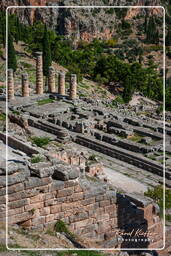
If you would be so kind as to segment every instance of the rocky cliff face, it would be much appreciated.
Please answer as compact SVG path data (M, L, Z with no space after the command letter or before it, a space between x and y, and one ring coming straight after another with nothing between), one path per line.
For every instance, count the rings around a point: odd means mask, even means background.
M5 1L0 4L2 9L5 9L8 5L32 6L30 5L39 6L45 5L50 6L56 6L60 8L34 9L11 9L10 12L17 12L20 17L21 21L26 24L32 24L36 20L40 20L44 22L51 28L55 30L60 34L72 39L76 41L80 40L90 41L94 38L104 39L108 39L112 37L117 35L118 26L123 19L132 22L135 17L139 16L144 17L146 11L149 15L152 13L157 15L162 16L163 10L160 8L147 9L137 8L123 9L99 8L93 8L93 6L102 6L106 5L115 6L158 6L162 5L161 0L116 0L80 0L79 3L75 0L8 0L10 1ZM63 6L75 6L79 4L81 6L91 6L91 8L61 8Z

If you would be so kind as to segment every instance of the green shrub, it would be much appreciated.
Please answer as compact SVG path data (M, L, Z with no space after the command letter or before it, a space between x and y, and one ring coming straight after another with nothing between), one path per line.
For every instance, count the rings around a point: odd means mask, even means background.
M20 64L25 68L29 69L33 67L33 65L29 63L23 62L21 60Z
M97 155L93 154L89 156L89 160L94 161L96 161L96 156Z
M42 147L48 145L50 141L50 138L48 137L39 137L35 136L31 138L32 143L38 146L38 147Z
M171 222L171 215L170 214L166 214L166 221L167 221Z
M8 250L7 249L5 245L4 244L0 244L0 252L4 252Z
M163 186L161 185L159 185L151 189L147 189L149 190L143 194L151 198L159 205L160 209L160 214L162 217L163 211ZM171 207L171 191L170 189L166 189L165 194L165 207L166 209L170 209Z
M58 232L62 233L63 232L67 234L71 237L74 238L75 237L73 233L70 232L67 226L64 221L60 220L58 220L55 225L54 228L56 232Z
M42 158L39 156L35 156L31 158L31 163L38 163L42 161Z
M4 113L0 113L0 120L5 121L6 119L6 115Z
M122 97L121 96L117 96L112 102L112 106L116 106L118 104L124 104L124 101Z

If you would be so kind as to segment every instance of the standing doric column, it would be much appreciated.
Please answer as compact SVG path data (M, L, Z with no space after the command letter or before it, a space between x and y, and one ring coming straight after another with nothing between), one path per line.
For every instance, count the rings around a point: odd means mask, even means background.
M42 52L36 52L36 94L43 94L43 65L42 56Z
M14 80L13 69L8 69L8 99L11 100L15 98L14 93Z
M22 96L24 97L28 97L29 95L29 85L28 74L26 73L24 74L22 74Z
M53 67L51 66L50 65L49 70L48 85L48 92L53 93L56 91L55 84L55 71Z
M72 100L76 99L77 95L77 78L76 74L71 74L70 87L70 93L69 98Z
M59 82L58 89L58 93L62 95L65 95L65 72L60 72L59 75Z

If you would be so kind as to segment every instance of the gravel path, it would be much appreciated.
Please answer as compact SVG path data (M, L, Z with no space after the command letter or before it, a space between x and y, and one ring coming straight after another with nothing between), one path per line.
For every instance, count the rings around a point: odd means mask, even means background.
M147 186L146 186L143 184L134 179L127 176L107 167L104 167L104 172L107 177L112 185L116 186L115 187L125 191L125 192L130 193L135 193L133 192L140 193L145 193L143 192L147 191Z

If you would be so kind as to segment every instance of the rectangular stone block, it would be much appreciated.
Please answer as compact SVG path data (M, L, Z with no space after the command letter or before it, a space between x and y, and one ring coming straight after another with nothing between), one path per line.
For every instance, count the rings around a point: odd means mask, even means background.
M99 207L99 203L97 202L95 203L93 203L85 206L85 209L89 211L94 210L92 211L96 211Z
M70 223L71 223L79 221L84 220L89 218L89 216L87 212L78 212L75 214L70 216L69 219Z
M50 177L41 178L35 177L29 177L27 181L25 183L25 188L27 189L31 188L35 188L43 186L50 184L51 184L52 180L52 178Z
M8 210L8 216L14 215L22 213L24 213L24 207L20 207L22 208L19 208Z
M16 193L17 192L25 190L24 189L24 183L19 183L16 185L12 185L8 187L8 194Z
M4 195L5 196L0 196L0 204L5 204L6 202L6 196Z
M39 202L43 201L43 194L39 194L30 198L30 204Z
M50 214L50 207L44 207L44 208L39 210L40 214L40 216L45 216Z
M81 201L82 205L85 205L83 206L88 205L94 203L95 203L95 197L87 199Z
M56 195L56 191L52 192L44 194L43 195L43 201L49 200L50 199L54 199Z
M110 206L105 206L105 213L114 213L112 212L116 211L116 205L108 205Z
M102 221L98 223L98 232L101 233L107 232L111 230L110 221L104 221L106 222Z
M9 195L8 198L8 199L10 202L23 199L31 197L37 195L39 192L37 190L33 189L29 190L27 190L14 193Z
M44 207L44 203L42 202L37 202L39 203L30 204L25 206L25 210L28 211L29 211L33 209L39 209Z
M54 199L50 199L44 202L45 207L54 205L55 204L55 200Z
M6 187L2 188L0 188L0 196L6 195Z
M45 223L54 221L55 215L54 214L50 214L46 216L45 219Z
M55 220L59 220L65 217L65 213L64 212L61 212L54 214L54 218Z
M104 207L110 205L110 200L103 200L105 201L100 201L99 205L100 203L100 207Z
M79 206L77 202L72 202L74 203L63 203L62 206L62 211L63 211L66 212L64 211L75 209Z
M65 182L63 181L57 180L53 180L51 186L50 185L50 190L51 192L59 190L62 190L64 187L65 186Z
M106 214L99 214L95 213L97 214L95 215L97 220L100 221L104 221L109 220L109 214L105 213Z
M91 218L87 219L84 220L80 221L79 221L75 223L75 228L76 230L82 227L84 227L88 225L92 225L93 223L93 219Z
M45 216L40 216L40 217L32 219L32 225L35 226L42 224L46 223L45 222Z
M25 212L23 213L11 216L8 218L8 223L10 224L14 224L22 222L32 218L32 214L29 212Z
M19 208L23 206L27 206L29 203L29 199L24 199L20 200L14 201L8 203L8 209L12 209Z
M78 181L70 180L66 181L65 182L65 188L77 186L78 185Z
M75 193L67 199L69 199L69 200L74 202L77 201L83 200L84 195L83 194L85 193L81 192L79 193Z
M71 194L75 191L74 190L71 186L71 188L66 188L62 190L59 190L57 193L57 197L65 197L71 195L73 195Z
M60 206L62 205L54 205L50 207L50 212L51 214L61 212L62 207Z

